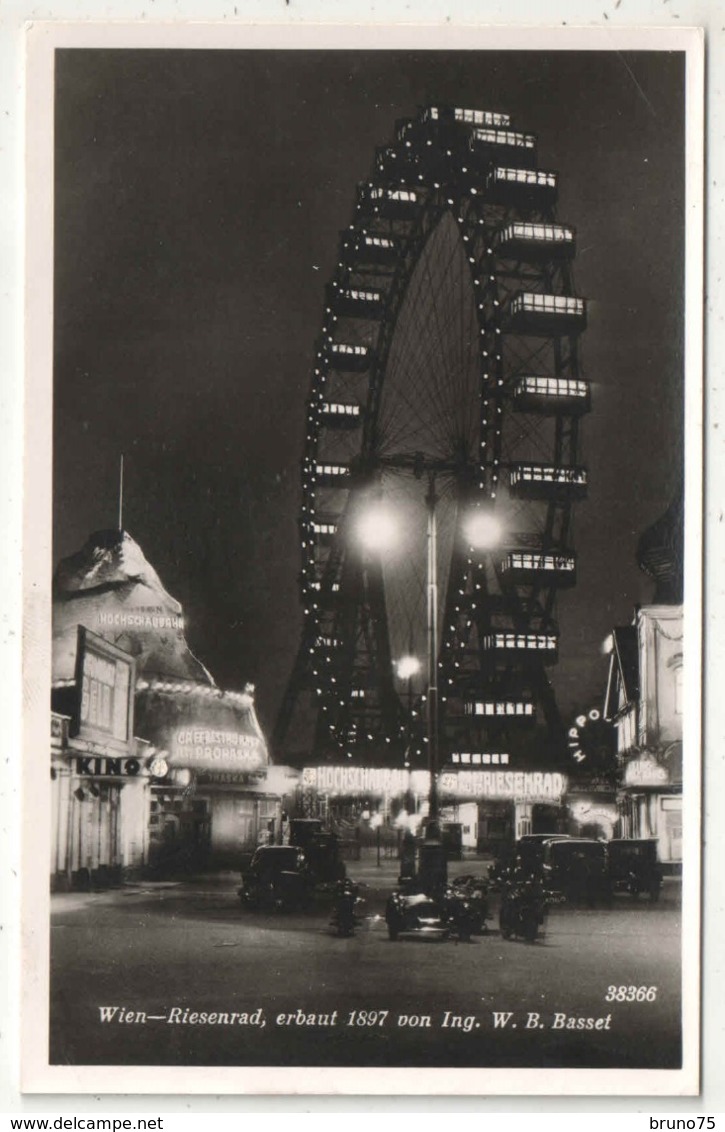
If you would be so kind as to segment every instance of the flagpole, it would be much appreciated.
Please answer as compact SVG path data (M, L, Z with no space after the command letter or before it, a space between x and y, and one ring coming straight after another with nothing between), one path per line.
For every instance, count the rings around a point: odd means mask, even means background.
M119 488L118 526L119 533L123 531L123 488L124 466L124 457L122 453L120 459Z

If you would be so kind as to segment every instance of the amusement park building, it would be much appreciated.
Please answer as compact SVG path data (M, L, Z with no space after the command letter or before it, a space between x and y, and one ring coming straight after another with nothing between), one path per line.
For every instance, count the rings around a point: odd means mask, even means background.
M252 685L239 692L223 692L185 642L183 609L167 592L135 541L125 531L111 530L94 533L80 552L60 562L53 581L53 625L51 774L54 845L52 871L57 886L82 885L117 878L129 870L192 867L238 861L239 853L280 826L283 770L270 767L267 745L256 718Z
M657 838L659 859L667 868L679 869L682 859L683 618L682 597L682 497L680 493L663 517L644 534L637 549L640 567L656 582L655 603L637 608L631 625L613 629L604 716L616 726L619 779L618 797L620 837Z

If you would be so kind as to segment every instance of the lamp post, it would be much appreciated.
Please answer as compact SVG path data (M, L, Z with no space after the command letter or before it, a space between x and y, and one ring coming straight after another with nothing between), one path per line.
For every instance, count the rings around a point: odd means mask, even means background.
M426 496L427 522L427 607L426 618L427 640L427 667L426 726L428 747L429 789L429 811L426 826L426 839L439 837L438 820L438 798L437 777L439 766L438 640L438 592L437 569L437 528L435 478L431 473Z
M426 603L426 648L427 660L426 715L426 736L428 748L429 788L429 806L419 867L419 877L424 885L433 886L446 875L445 857L440 839L438 786L439 754L438 631L437 497L434 472L429 472L427 493L425 498L427 518ZM364 513L359 521L358 536L367 549L379 551L391 545L396 539L396 525L391 510L378 506ZM486 508L474 508L465 518L462 525L464 536L472 549L492 550L500 542L501 530L499 520ZM408 679L409 701L412 676L420 670L420 663L412 655L401 659L398 665L398 676Z
M396 672L400 680L406 682L408 730L408 742L406 751L405 766L409 767L410 752L413 739L413 728L412 724L413 712L413 678L421 671L421 664L419 660L413 653L412 634L409 643L409 652L396 662Z

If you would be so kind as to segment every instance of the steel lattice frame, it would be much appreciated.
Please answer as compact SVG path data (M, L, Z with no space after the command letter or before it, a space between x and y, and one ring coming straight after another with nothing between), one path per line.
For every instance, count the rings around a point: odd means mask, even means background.
M351 534L359 502L380 490L386 476L436 478L454 509L477 507L503 516L503 544L484 554L451 537L440 640L441 754L527 747L523 726L539 718L551 749L564 751L565 741L546 667L558 658L557 593L575 582L576 562L572 549L572 503L586 494L586 472L579 462L579 418L590 409L590 387L580 376L578 337L586 323L586 304L575 295L571 264L575 248L575 230L556 222L557 174L537 168L535 138L513 130L506 114L429 106L414 119L398 122L394 144L377 152L372 180L360 187L353 222L342 235L338 268L328 288L308 407L301 513L303 635L274 738L276 751L285 752L293 718L307 696L315 716L314 757L400 765L403 752L425 754L394 677L383 570L380 562L353 549ZM434 371L430 401L445 422L464 405L457 429L433 440L431 424L405 432L405 381L411 382L409 422L423 396L400 357L423 341L440 352L440 365L423 356L416 364ZM456 349L455 366L445 360Z

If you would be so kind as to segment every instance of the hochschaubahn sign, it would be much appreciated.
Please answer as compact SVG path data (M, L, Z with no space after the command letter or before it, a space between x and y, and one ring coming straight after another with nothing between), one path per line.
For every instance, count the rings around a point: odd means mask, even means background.
M439 777L439 792L448 797L482 798L534 802L558 802L567 791L568 778L561 773L469 770L443 771ZM410 771L402 769L338 766L306 767L302 773L302 785L328 795L360 794L393 796L410 791L424 796L429 790L429 773L425 771Z

